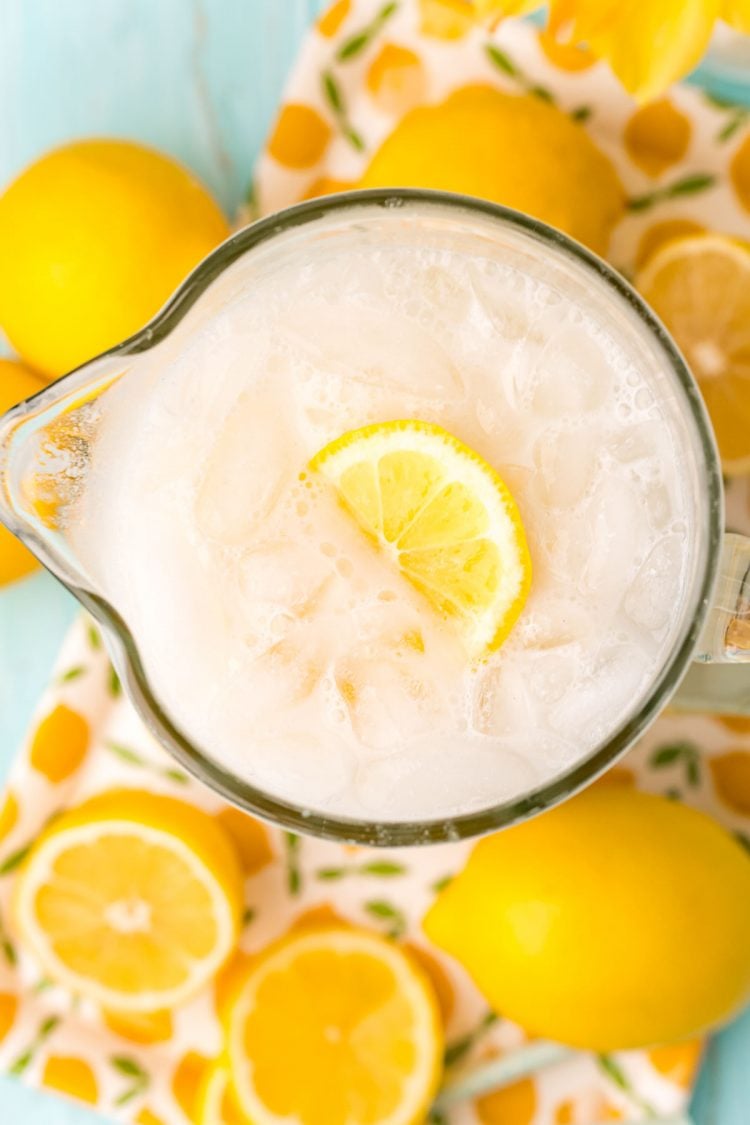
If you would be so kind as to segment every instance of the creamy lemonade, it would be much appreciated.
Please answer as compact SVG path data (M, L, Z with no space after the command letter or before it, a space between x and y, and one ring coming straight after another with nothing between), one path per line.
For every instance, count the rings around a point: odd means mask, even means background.
M625 308L609 316L592 277L549 246L532 254L529 235L503 242L480 216L464 222L434 206L388 209L371 205L342 226L342 212L276 237L230 267L173 334L103 397L75 547L130 629L160 704L189 739L223 767L267 792L308 809L369 821L422 820L470 812L526 793L593 753L641 704L674 646L693 572L695 501L677 392L651 352L639 347ZM499 561L493 598L510 574L515 584L488 626L434 591L433 580L409 577L396 547L370 533L338 486L328 450L368 425L385 445L371 447L372 478L398 429L429 434L438 463L461 477L469 460L483 476L487 511L501 495L495 538ZM527 542L530 571L509 554L515 532ZM475 577L473 555L459 572Z

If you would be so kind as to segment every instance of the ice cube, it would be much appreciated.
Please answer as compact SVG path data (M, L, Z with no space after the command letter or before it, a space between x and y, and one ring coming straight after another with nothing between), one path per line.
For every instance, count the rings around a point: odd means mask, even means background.
M225 545L250 543L293 477L294 457L290 455L294 440L283 420L278 417L278 402L270 393L244 394L217 432L195 496L195 518L200 533Z
M541 711L559 700L572 686L577 676L577 661L575 650L564 655L556 650L536 654L525 662L525 672L528 683L528 692Z
M537 776L533 764L508 748L496 744L470 745L449 734L440 734L411 743L407 751L360 766L355 779L355 792L364 810L383 820L441 818L445 816L485 808L517 796L534 787Z
M534 337L537 343L543 343L543 334L533 329L538 310L534 309L528 289L520 275L515 273L506 276L501 272L488 276L476 267L470 269L470 278L474 294L485 317L497 337L503 342L515 344Z
M612 375L606 359L600 347L587 333L584 326L567 325L552 335L534 361L527 386L527 391L531 408L538 415L551 418L576 417L600 408L610 397L612 389Z
M677 506L674 502L670 489L662 480L657 480L648 484L645 488L644 502L650 525L654 530L659 531L666 529L667 525L673 520Z
M508 661L479 671L474 690L472 708L472 726L477 732L488 736L503 737L511 731L528 725L531 720L530 703L523 675L519 669Z
M379 658L348 657L341 660L335 669L335 678L341 697L347 708L354 733L359 742L370 750L389 754L410 739L428 733L434 726L441 705L427 676L426 661L397 662L396 658L384 658L381 653Z
M682 573L682 563L686 546L683 538L677 535L668 535L656 543L641 566L624 599L624 610L636 624L655 632L664 628L670 619L679 596Z
M612 456L623 463L630 464L652 457L656 463L663 463L669 460L669 452L671 445L668 433L663 424L654 420L643 420L638 423L614 434L607 446Z
M517 640L526 648L540 650L553 649L572 644L584 642L589 639L595 629L595 622L590 609L576 599L542 593L530 598L523 615L516 628Z
M564 738L579 739L584 738L594 744L628 715L637 709L644 678L643 656L635 646L624 644L611 644L604 648L589 670L581 669L577 679L551 713L552 726L557 734Z
M261 542L243 553L239 566L240 607L252 621L257 618L260 606L275 611L285 611L299 618L310 617L334 575L334 561L304 542L293 543L286 540Z
M584 441L578 429L550 430L541 436L536 445L534 453L534 462L539 475L539 488L545 505L553 507L569 507L577 503L594 482L596 468L600 453L596 440L589 433Z
M255 784L288 800L295 801L304 808L312 808L321 803L327 803L340 791L352 786L354 767L351 753L344 742L327 732L325 739L314 733L312 726L306 731L289 730L280 732L270 739L253 736L247 739L242 772Z
M348 328L346 303L310 303L288 331L293 332L295 344L319 372L362 384L369 389L370 395L383 396L396 389L414 398L441 402L461 396L463 392L462 380L456 367L428 330L408 318L393 312L386 318L381 310L370 309L363 305L356 306L356 332Z
M595 595L600 607L616 608L621 591L631 578L638 555L644 548L645 530L642 515L642 501L631 486L615 474L603 479L597 487L583 519L585 528L586 550L580 571L573 569L571 573L580 573L580 585L583 590Z

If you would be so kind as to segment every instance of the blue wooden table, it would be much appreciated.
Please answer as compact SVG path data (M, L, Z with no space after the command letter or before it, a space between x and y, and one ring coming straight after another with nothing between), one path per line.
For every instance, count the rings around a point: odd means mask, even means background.
M181 159L200 175L231 214L248 189L253 161L270 121L299 41L322 0L97 0L0 0L0 187L44 149L78 135L116 135L141 139ZM48 574L39 574L0 593L0 778L9 765L75 608L73 601ZM750 1125L750 1018L749 1014L712 1041L694 1105L695 1125ZM0 1078L0 1121L5 1125L93 1125L93 1114L25 1089L13 1081Z

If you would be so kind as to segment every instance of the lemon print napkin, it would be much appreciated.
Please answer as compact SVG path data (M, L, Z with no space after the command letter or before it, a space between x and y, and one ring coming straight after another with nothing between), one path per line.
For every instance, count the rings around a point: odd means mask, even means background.
M107 1117L141 1125L185 1125L195 1120L196 1098L208 1063L222 1048L217 1009L226 986L224 975L180 1008L147 1016L121 1017L74 998L45 978L17 939L10 908L14 878L27 850L51 815L115 785L145 788L182 797L214 815L234 839L244 864L246 907L240 945L244 954L255 952L303 920L345 918L407 943L435 982L445 1025L449 1073L512 1051L528 1040L523 1029L490 1012L462 969L427 943L419 923L439 884L464 864L470 843L384 852L301 838L263 825L227 805L181 771L149 735L122 695L96 626L81 617L68 639L0 802L0 1067L27 1083L86 1101ZM508 92L529 92L575 118L614 165L628 198L606 248L612 261L625 272L673 233L707 227L750 238L750 127L744 110L711 102L695 89L681 86L655 105L637 109L605 68L582 52L559 49L530 25L509 21L492 34L471 25L459 0L338 0L308 34L257 171L256 202L263 213L361 179L374 152L402 117L418 103L437 103L463 87L482 82ZM599 1056L582 1052L562 1064L454 1108L440 1119L446 1125L578 1125L672 1115L685 1110L703 1046L691 1041L677 1046ZM750 844L750 719L670 714L663 716L613 774L617 781L686 800L718 818ZM740 478L728 490L730 525L749 531L748 488Z

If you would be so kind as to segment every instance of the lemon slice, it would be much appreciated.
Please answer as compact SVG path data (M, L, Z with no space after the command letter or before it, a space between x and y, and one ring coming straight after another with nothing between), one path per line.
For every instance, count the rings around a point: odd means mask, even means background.
M750 251L741 242L719 235L701 234L672 241L656 252L636 278L637 287L666 326L683 352L699 385L713 424L725 474L734 475L750 472Z
M531 578L531 564L521 519L515 501L501 478L481 457L441 427L414 419L372 425L348 432L318 452L309 466L326 477L336 488L344 504L366 534L391 556L396 567L443 615L456 620L472 656L496 649L509 634L527 599Z
M232 1085L243 1113L256 1125L278 1125L281 1120L303 1125L350 1125L353 1121L374 1125L416 1125L423 1122L438 1085L443 1045L437 1001L427 977L403 951L382 937L351 927L331 927L299 931L276 943L251 964L228 1009L227 1048Z
M206 814L178 800L142 791L115 790L96 797L58 818L37 841L18 877L13 910L22 940L52 979L118 1012L141 1012L172 1007L203 986L232 952L237 939L242 906L242 876L239 861L221 828Z
M196 1119L197 1125L252 1125L241 1109L230 1083L230 1072L227 1065L221 1060L212 1066L207 1075L198 1096Z

